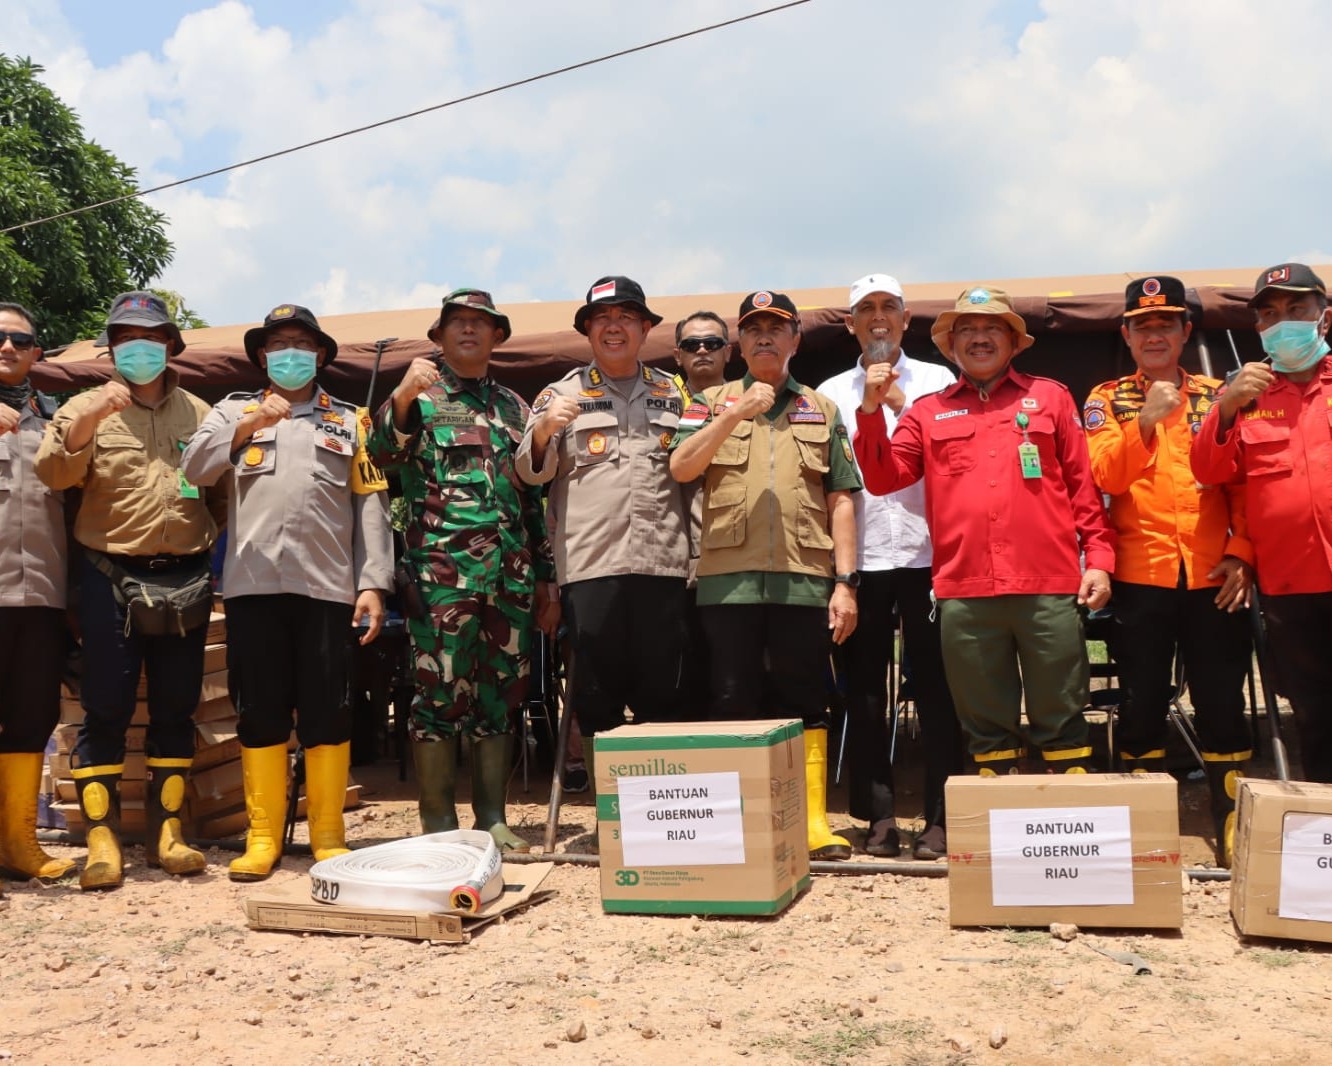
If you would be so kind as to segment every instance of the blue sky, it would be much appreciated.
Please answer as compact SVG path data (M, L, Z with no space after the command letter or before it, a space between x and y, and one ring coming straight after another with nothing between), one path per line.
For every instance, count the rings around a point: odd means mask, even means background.
M602 273L627 273L660 295L841 285L869 271L891 271L907 282L1259 266L1289 258L1328 260L1330 134L1314 108L1332 91L1323 45L1332 38L1332 5L1302 0L1282 4L1280 19L1246 0L1046 0L1042 2L816 0L789 11L151 197L168 218L177 256L162 280L213 323L254 321L276 302L301 301L321 314L433 304L452 285L481 284L503 301L576 299ZM90 0L9 0L3 50L44 64L47 82L81 115L86 133L138 168L143 184L156 184L766 6L762 0L563 0L343 0L336 2L95 3Z

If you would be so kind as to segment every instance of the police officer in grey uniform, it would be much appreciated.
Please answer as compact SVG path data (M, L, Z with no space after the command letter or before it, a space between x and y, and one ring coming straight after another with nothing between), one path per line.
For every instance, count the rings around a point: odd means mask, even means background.
M687 399L669 374L640 364L638 355L649 331L663 320L648 308L642 288L628 277L606 276L593 283L573 325L590 340L593 362L552 384L536 397L517 456L518 475L531 484L550 484L547 517L569 639L569 698L583 735L587 757L594 734L623 723L626 705L639 723L675 718L679 712L686 604L685 582L688 566L687 514L681 487L670 475L668 450Z
M393 559L386 480L364 454L369 414L328 394L315 380L316 371L334 360L338 346L306 308L286 303L269 312L262 326L247 331L243 342L249 359L268 373L271 386L260 393L230 395L210 411L185 451L181 467L193 482L208 485L233 477L223 582L227 608L229 682L238 713L249 830L245 854L230 864L231 879L248 882L268 877L279 858L287 788L287 745L295 710L297 735L306 752L309 840L317 860L346 852L342 809L350 757L351 714L347 673L349 628L367 621L362 644L374 640L382 626L384 593L391 587Z
M6 695L0 701L0 868L26 878L56 881L75 865L70 860L53 858L42 850L34 836L45 747L58 718L60 680L66 636L66 535L62 492L49 490L35 475L34 461L47 424L57 407L50 399L32 390L27 372L41 355L32 314L20 305L0 302L0 675L5 678Z

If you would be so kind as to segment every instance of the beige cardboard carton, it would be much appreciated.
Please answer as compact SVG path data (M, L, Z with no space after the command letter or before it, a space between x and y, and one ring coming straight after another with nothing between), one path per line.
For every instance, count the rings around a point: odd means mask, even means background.
M1240 785L1231 890L1231 914L1242 935L1332 942L1332 784L1243 779Z
M777 914L810 884L806 830L803 729L797 720L630 725L596 735L595 760L603 910L624 913Z
M950 923L955 926L1043 926L1055 921L1090 927L1178 928L1182 922L1182 889L1176 781L1167 774L1077 774L950 778L947 787Z

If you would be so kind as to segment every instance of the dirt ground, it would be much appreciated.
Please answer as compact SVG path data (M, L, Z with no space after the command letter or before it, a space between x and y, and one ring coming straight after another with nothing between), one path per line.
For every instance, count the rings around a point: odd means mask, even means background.
M230 883L225 867L234 852L212 847L205 874L178 881L144 866L141 848L131 847L124 888L85 896L74 885L9 884L0 907L0 1062L64 1064L100 1061L244 1063L559 1063L698 1062L959 1064L968 1063L1320 1063L1332 1058L1326 1024L1332 1005L1332 961L1327 947L1280 941L1244 942L1232 930L1226 883L1189 883L1182 933L1082 931L1068 943L1045 930L951 930L945 878L824 875L782 915L769 919L611 916L601 913L596 868L558 864L545 884L556 896L477 932L467 946L433 945L397 939L295 934L247 929L241 904L257 887ZM399 783L395 761L355 770L367 804L346 816L352 844L377 843L416 832L413 783ZM1205 784L1185 780L1180 789L1186 863L1209 863ZM511 821L527 839L541 842L549 779L535 776L525 794L519 777L511 791ZM557 851L588 851L594 812L582 795L563 809ZM270 884L308 884L309 855L287 856ZM908 772L900 789L899 822L909 827L917 787ZM1138 976L1096 949L1137 953L1152 971ZM81 858L80 847L49 845L53 853ZM832 808L844 812L844 790L833 789Z

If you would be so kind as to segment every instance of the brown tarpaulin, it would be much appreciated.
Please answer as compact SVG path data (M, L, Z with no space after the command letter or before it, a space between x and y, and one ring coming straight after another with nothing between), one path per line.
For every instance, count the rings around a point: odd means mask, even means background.
M1118 333L1126 283L1148 272L986 282L1011 293L1037 344L1017 360L1018 369L1063 380L1079 400L1097 383L1127 372L1130 364ZM424 336L438 312L433 308L322 317L321 326L339 341L339 357L320 379L332 394L360 404L366 400L377 339L398 338L385 347L376 382L374 404L381 403L415 357L431 355L435 346ZM571 329L574 312L581 302L505 305L515 335L494 353L495 377L530 399L545 385L590 358L586 339ZM1247 302L1257 269L1214 271L1177 271L1195 303L1195 337L1202 337L1211 357L1211 369L1219 376L1236 365L1231 339L1246 360L1260 354ZM787 290L801 309L803 337L791 370L798 380L814 385L854 363L858 347L843 325L847 288ZM266 379L243 354L242 337L248 325L186 331L187 350L173 362L186 388L213 403L231 391L260 388ZM647 362L673 369L674 322L701 308L717 311L734 327L735 312L745 293L649 298L650 306L666 320L650 334L642 356ZM46 392L69 392L101 383L110 375L110 358L85 340L32 368L33 381ZM949 309L968 281L904 286L912 317L905 344L908 354L942 360L929 339L929 327L939 313ZM1203 360L1195 344L1185 360L1192 370L1200 368ZM734 353L729 376L738 376L744 368Z

